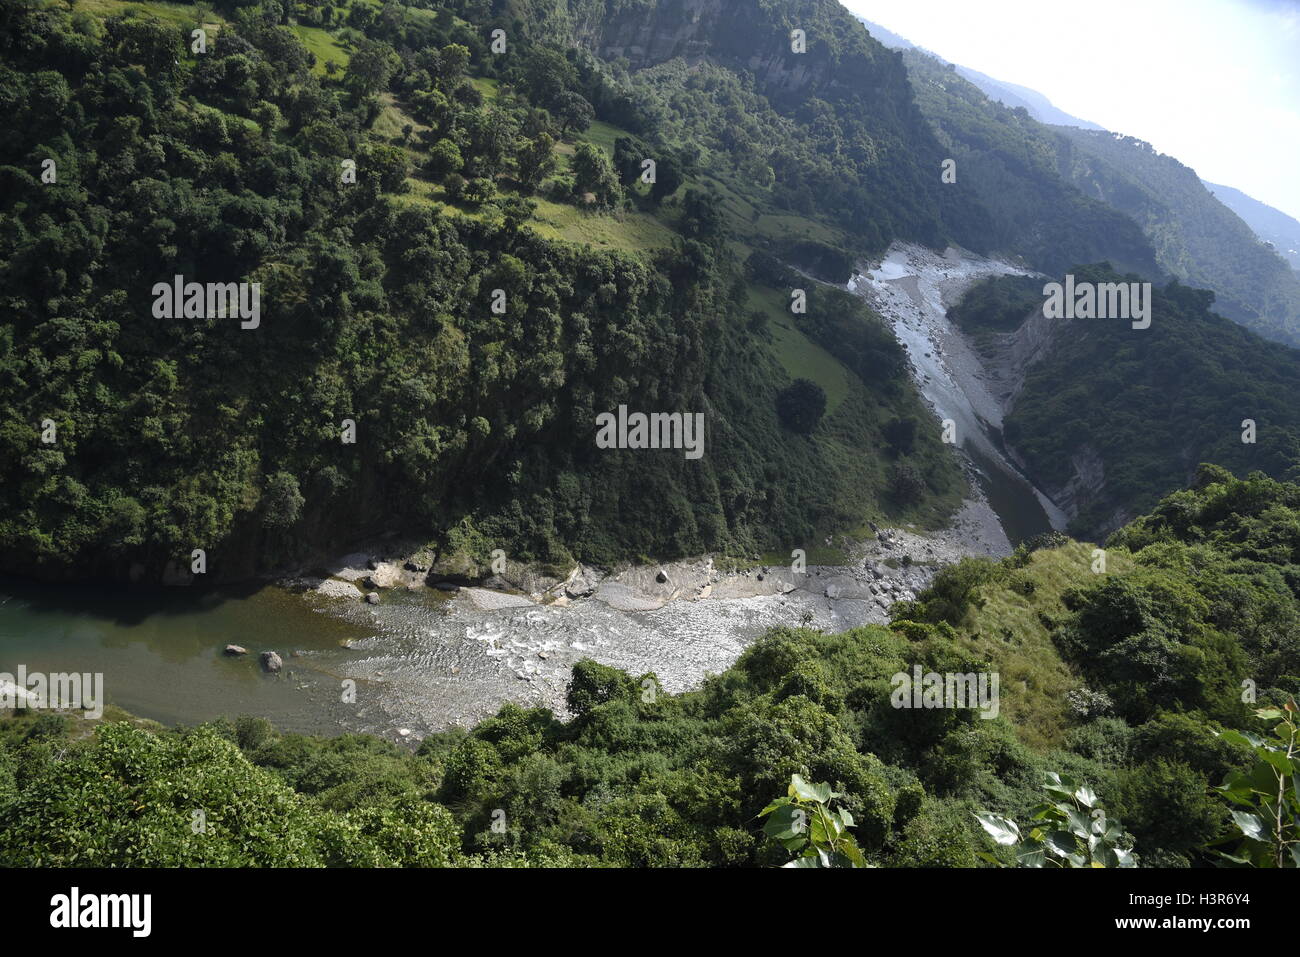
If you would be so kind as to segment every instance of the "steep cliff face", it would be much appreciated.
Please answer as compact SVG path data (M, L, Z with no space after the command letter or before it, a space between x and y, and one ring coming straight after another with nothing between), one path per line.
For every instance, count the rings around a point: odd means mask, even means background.
M1030 313L1015 331L989 337L981 346L981 358L987 374L986 384L991 394L999 402L1004 416L1010 413L1021 390L1029 368L1047 355L1071 322L1046 318L1040 308Z
M707 55L724 8L730 5L724 0L692 0L678 4L649 3L627 7L614 2L601 6L598 14L575 24L574 40L599 56L609 59L625 58L632 69L641 69L678 56L693 62Z
M1077 321L1047 319L1040 308L1031 311L1014 331L982 338L979 349L985 387L1000 405L1004 416L1011 415L1022 392L1027 375L1034 366L1048 357L1059 343L1077 331ZM1106 495L1106 472L1104 462L1097 449L1085 443L1070 456L1069 469L1062 472L1068 476L1063 482L1034 472L1009 439L1004 436L1005 448L1010 459L1073 521ZM1109 517L1106 530L1124 522L1125 516L1119 511Z

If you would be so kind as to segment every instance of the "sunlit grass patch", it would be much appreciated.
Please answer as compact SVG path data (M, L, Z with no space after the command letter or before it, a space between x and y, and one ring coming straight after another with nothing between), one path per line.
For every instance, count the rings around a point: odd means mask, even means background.
M675 234L655 217L636 211L619 210L611 212L584 211L573 205L556 203L539 196L533 196L529 199L537 204L533 226L542 236L603 248L614 248L630 251L645 251L672 246Z
M764 312L770 318L767 327L772 337L772 346L780 362L792 379L805 378L817 383L825 391L827 399L826 415L833 413L848 395L852 380L852 373L829 352L806 336L795 324L797 317L788 312L788 302L778 291L751 285L748 291L750 308Z
M291 27L315 58L313 73L319 76L327 76L326 63L331 60L339 67L336 76L345 70L350 60L350 54L335 36L323 28L297 25Z
M198 22L200 11L204 13L203 19L206 25L218 26L225 21L215 12L210 4L192 4L161 2L154 0L76 0L66 6L75 11L84 11L103 18L123 14L130 10L143 11L160 20L178 25L188 25Z
M1034 551L1026 568L1010 571L1002 581L981 587L982 607L973 611L962 629L965 644L990 659L999 673L1002 712L1025 742L1039 748L1055 746L1070 723L1067 693L1081 686L1080 679L1062 659L1051 638L1053 628L1069 614L1061 599L1069 589L1094 584L1101 577L1092 571L1094 545L1074 541L1058 548ZM1126 550L1107 551L1107 575L1123 575L1135 565Z

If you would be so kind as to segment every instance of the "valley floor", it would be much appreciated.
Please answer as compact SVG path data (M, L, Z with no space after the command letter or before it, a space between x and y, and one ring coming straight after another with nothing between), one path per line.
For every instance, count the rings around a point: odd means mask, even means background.
M586 656L636 675L654 672L666 690L679 692L730 666L747 645L772 626L804 624L830 632L888 620L890 606L924 588L939 568L969 555L1006 556L1015 540L1064 524L1059 509L1025 482L1000 451L1001 407L985 387L979 358L947 320L946 309L974 282L988 275L1025 272L1014 264L951 249L942 254L913 245L895 244L882 263L856 276L849 286L888 319L911 355L914 378L939 420L955 419L971 485L970 496L946 528L932 533L908 529L879 530L874 539L839 545L849 557L841 566L808 566L804 574L773 564L728 573L707 557L655 566L630 566L604 573L584 566L562 581L516 566L478 586L441 594L426 588L423 567L405 554L344 556L325 576L295 576L285 583L304 591L314 607L374 632L341 652L318 652L330 668L373 689L382 704L366 718L365 730L412 737L452 724L469 726L509 701L564 710L564 692L573 663ZM360 600L372 586L378 588L375 605Z

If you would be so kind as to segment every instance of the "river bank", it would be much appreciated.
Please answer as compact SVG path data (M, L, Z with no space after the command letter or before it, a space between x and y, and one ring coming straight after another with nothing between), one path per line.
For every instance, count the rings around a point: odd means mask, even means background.
M937 419L955 419L972 491L944 529L876 528L868 541L835 541L843 564L797 567L794 562L732 569L707 556L659 565L551 570L506 561L497 572L459 561L439 561L416 543L381 541L343 556L286 571L276 582L205 591L59 587L0 582L0 632L6 659L25 662L30 670L104 672L108 702L143 717L175 725L246 713L267 717L284 730L323 734L358 730L409 743L448 726L470 726L510 701L564 712L564 694L573 664L586 656L636 675L653 672L670 693L685 690L730 666L751 643L772 627L804 625L833 632L888 620L890 608L926 587L939 569L969 555L1006 556L1014 542L1053 525L1043 507L999 450L997 399L981 388L982 369L946 319L946 305L978 276L1017 267L950 250L947 254L898 245L849 284L890 322L912 358L913 374ZM274 650L283 663L278 673L264 672L258 656ZM232 642L248 650L245 656L222 653Z
M805 625L834 632L888 620L890 607L925 588L939 568L970 555L1006 555L1011 549L987 503L976 493L946 529L932 533L910 528L880 528L869 541L845 543L849 558L843 565L761 565L737 571L723 570L708 556L678 562L600 570L580 565L562 579L516 564L469 586L430 580L417 556L378 549L343 556L327 577L300 574L281 581L315 611L370 632L340 649L307 651L297 666L328 668L340 678L355 681L368 700L366 729L410 739L450 725L469 726L509 701L564 712L564 694L573 664L586 656L636 675L654 671L663 689L677 693L730 666L751 642L771 627Z
M940 568L969 555L1004 556L1019 541L1064 523L1060 510L1027 483L1000 449L1001 406L985 385L979 358L947 320L947 309L972 283L987 275L1024 271L1014 264L950 249L945 254L897 243L880 264L868 265L848 285L889 321L911 357L914 378L938 420L954 419L971 486L970 496L947 528L930 533L910 528L877 529L871 540L842 543L848 560L836 566L761 566L729 573L708 556L661 565L625 566L605 571L579 565L561 577L514 563L470 581L439 575L425 554L379 548L344 556L332 566L291 576L282 582L323 613L372 630L373 635L350 644L339 672L379 692L376 707L403 736L416 736L444 725L470 725L509 700L564 712L564 692L573 663L586 656L636 675L653 671L666 691L681 691L728 667L753 640L773 626L804 624L831 632L887 621L892 604L914 598Z
M1013 262L983 256L951 247L941 253L914 244L895 242L880 263L862 263L847 285L850 291L862 297L891 324L895 335L909 353L914 381L939 420L953 423L956 443L977 470L977 476L1005 531L1015 543L1051 529L1063 530L1068 522L1066 512L1024 477L1005 448L1002 435L1003 415L1009 396L1000 392L1000 371L989 369L972 344L949 322L948 311L971 286L982 279L998 275L1037 275Z

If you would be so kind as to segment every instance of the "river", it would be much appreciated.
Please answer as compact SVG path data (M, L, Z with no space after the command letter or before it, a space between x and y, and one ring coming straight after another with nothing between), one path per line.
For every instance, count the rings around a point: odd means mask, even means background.
M216 590L47 585L0 579L0 671L102 673L110 704L166 724L194 724L222 715L263 715L284 731L330 734L361 730L408 742L450 725L470 725L508 700L562 710L564 690L573 662L587 656L637 675L653 670L666 691L680 691L729 666L750 642L772 626L807 624L830 631L887 620L887 605L923 586L939 563L972 553L1004 554L1011 545L1062 521L1009 463L1000 446L1001 412L980 383L979 361L947 324L944 305L978 276L1018 270L1010 264L952 252L947 257L913 246L895 246L883 261L849 283L889 320L912 358L914 376L937 417L956 421L959 445L974 465L983 495L973 496L948 532L929 537L901 531L890 543L863 543L851 569L815 569L797 577L785 569L762 569L719 581L711 597L627 606L591 598L562 607L515 599L498 608L481 608L464 592L452 599L432 589L387 589L379 606L264 585ZM263 674L256 655L272 648L282 656L285 669L278 675ZM879 562L907 554L921 565L887 569ZM227 642L247 647L248 657L225 656Z
M1067 517L1053 502L1032 486L1006 456L1002 436L1003 409L984 384L986 376L981 359L968 341L953 328L946 312L976 280L995 275L1029 275L1033 274L1011 263L952 249L942 254L913 244L895 243L881 262L867 267L850 280L849 289L864 298L891 323L896 338L907 348L918 387L940 421L949 420L955 425L956 443L978 469L979 484L1013 545L1037 534L1066 527Z

